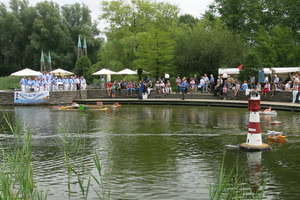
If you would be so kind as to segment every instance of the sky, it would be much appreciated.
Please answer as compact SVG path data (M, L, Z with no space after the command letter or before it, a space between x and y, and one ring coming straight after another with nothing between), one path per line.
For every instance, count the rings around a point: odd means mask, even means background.
M181 9L181 13L179 14L190 14L196 17L201 17L201 14L204 14L207 9L208 11L208 5L212 3L214 1L212 0L156 0L161 2L163 1L176 5ZM91 11L92 11L91 15L94 21L95 20L96 20L100 14L100 4L103 0L53 0L51 1L56 2L61 5L79 3L83 3L88 6ZM34 6L37 2L45 1L43 0L29 0L30 5ZM8 6L10 0L1 0L1 3L2 2Z

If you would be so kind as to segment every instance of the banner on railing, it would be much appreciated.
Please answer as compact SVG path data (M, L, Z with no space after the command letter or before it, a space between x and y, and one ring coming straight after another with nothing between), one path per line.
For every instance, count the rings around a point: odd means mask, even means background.
M48 103L49 101L49 91L43 91L41 92L29 92L31 93L23 92L15 92L14 95L14 103L34 103L32 104L39 103Z

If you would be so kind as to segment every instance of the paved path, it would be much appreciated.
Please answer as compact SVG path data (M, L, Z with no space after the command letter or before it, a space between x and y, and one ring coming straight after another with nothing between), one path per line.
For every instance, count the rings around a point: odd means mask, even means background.
M202 106L212 106L227 107L231 107L248 108L248 101L242 100L230 100L208 99L190 99L182 100L178 99L158 98L152 98L141 100L136 99L138 98L102 98L100 99L76 99L75 101L79 103L92 104L96 104L96 102L103 102L103 104L109 104L118 103L122 104L143 105L179 105ZM296 111L300 112L300 104L296 103L277 102L265 101L261 101L261 105L262 109L272 106L272 109L277 110Z

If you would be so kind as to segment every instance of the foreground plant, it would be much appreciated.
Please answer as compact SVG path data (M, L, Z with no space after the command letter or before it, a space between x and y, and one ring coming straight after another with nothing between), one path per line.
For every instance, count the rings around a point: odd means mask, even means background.
M35 200L42 200L47 199L47 193L41 190L37 189L33 176L33 169L31 163L31 134L30 129L26 131L23 137L23 132L21 127L18 122L17 125L13 125L4 114L4 118L9 128L11 133L14 137L14 145L7 149L1 148L2 158L2 163L0 167L0 200L4 199L15 200L13 199Z
M252 187L251 183L249 183L248 179L245 175L244 173L240 173L237 162L228 170L224 167L225 153L223 159L220 169L219 174L218 181L216 185L210 185L209 190L210 199L212 200L235 199L244 199L259 200L263 199L263 195L265 190L266 182L264 181L260 183L258 187L261 189L256 192L252 192L250 189ZM245 188L250 188L248 189L250 190L245 190Z
M83 199L88 199L92 189L95 193L98 198L104 200L110 199L110 189L109 180L111 173L112 167L104 168L101 162L99 155L95 151L93 157L94 166L98 172L95 174L92 173L90 167L86 166L85 161L85 155L83 150L85 149L85 139L77 136L83 131L78 129L78 134L74 135L69 131L70 127L66 125L63 129L58 127L58 131L60 134L60 138L63 144L61 149L64 153L64 163L66 164L68 177L68 196L70 200L72 192L71 183L71 179L75 176Z

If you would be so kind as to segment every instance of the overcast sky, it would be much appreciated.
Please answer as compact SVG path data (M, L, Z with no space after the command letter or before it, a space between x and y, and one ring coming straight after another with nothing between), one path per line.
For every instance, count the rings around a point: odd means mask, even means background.
M208 8L208 5L212 3L214 1L212 0L156 0L158 1L162 1L169 2L169 3L177 5L181 10L181 14L190 14L196 17L200 17ZM92 15L93 19L97 19L100 14L100 4L103 0L51 0L54 2L58 2L60 5L71 4L78 2L79 3L83 3L87 5L92 12L91 16ZM42 0L29 0L30 5L34 5L38 2L44 1ZM1 2L4 2L7 6L9 1L10 0L1 0Z

